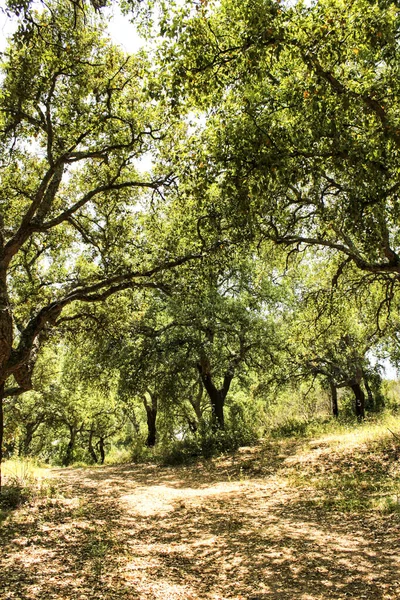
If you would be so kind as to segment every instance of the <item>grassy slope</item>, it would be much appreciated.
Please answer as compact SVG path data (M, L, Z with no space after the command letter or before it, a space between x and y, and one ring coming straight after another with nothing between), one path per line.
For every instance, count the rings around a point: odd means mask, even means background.
M359 425L342 425L333 422L323 427L311 425L304 436L297 438L297 449L295 454L285 462L281 473L290 485L306 493L311 504L334 510L356 511L367 510L388 513L400 513L400 417L389 415L382 418L365 422ZM269 446L280 445L286 443L275 439ZM289 438L287 444L293 443L293 438Z

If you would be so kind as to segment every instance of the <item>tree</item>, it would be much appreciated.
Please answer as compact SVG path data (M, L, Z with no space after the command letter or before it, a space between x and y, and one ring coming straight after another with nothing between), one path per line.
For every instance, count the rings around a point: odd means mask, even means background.
M308 256L300 271L291 274L296 279L293 283L296 293L291 305L292 313L287 323L288 333L286 340L286 377L298 379L320 379L331 395L333 415L337 417L339 413L337 389L346 387L351 389L354 395L354 409L356 416L360 419L364 418L366 409L373 410L381 404L379 392L379 362L374 368L371 363L378 358L380 345L384 334L372 316L377 313L379 302L379 293L374 295L374 286L369 286L369 293L359 294L356 302L352 297L347 286L348 282L345 277L332 290L331 281L337 267L333 260L329 266ZM372 386L377 400L373 398ZM368 384L371 378L372 387ZM368 399L366 403L365 391Z
M339 0L322 0L313 4L284 5L274 0L225 0L201 4L197 11L187 10L165 19L163 26L167 33L162 56L165 69L171 73L167 93L186 110L198 110L206 119L206 126L201 128L192 162L197 166L196 187L203 189L203 198L213 182L218 181L218 209L236 232L259 239L271 239L292 251L312 246L324 256L340 255L337 278L353 264L359 271L359 285L379 281L389 302L393 298L400 273L398 170L400 141L399 112L399 11L393 2L361 0L346 4Z
M155 177L139 176L134 163L164 134L159 107L149 100L150 73L144 57L127 57L103 36L101 23L89 8L81 15L69 3L46 7L35 15L34 24L26 30L24 21L5 54L3 63L0 103L0 125L2 140L0 149L2 213L0 226L0 465L3 434L3 398L20 394L32 387L32 374L43 335L48 328L57 325L62 312L73 304L99 302L120 291L135 286L157 288L163 272L198 256L187 256L161 260L146 253L146 240L140 216L140 190L157 191L170 182L170 176Z
M185 382L186 388L179 393L190 400L199 422L201 418L198 403L196 411L193 401L193 387L198 388L200 382L206 393L210 404L212 426L216 429L225 429L224 407L233 379L237 378L245 384L246 374L253 368L266 370L279 343L279 323L281 316L276 308L281 294L256 260L241 258L238 252L233 260L215 268L205 260L194 272L186 273L164 299L162 317L164 321L160 327L142 327L143 334L153 341L155 352L153 359L166 373L170 373L169 393L176 398L180 384Z

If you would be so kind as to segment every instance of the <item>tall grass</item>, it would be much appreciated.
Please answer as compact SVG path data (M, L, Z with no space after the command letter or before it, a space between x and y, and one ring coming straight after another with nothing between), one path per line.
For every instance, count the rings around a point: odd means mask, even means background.
M47 477L48 470L40 466L32 460L26 459L12 459L4 462L2 466L3 478L3 484L0 495L0 508L7 509L14 508L37 497L48 496L52 491L52 487Z

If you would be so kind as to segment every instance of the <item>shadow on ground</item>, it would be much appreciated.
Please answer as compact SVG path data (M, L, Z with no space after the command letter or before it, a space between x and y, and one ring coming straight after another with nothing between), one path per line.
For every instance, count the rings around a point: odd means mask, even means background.
M394 517L380 517L368 512L352 514L328 511L303 495L305 490L292 487L284 476L286 463L296 454L297 446L293 443L280 447L243 450L235 456L188 467L164 468L152 465L135 465L86 469L55 470L53 474L59 482L60 497L24 508L10 516L3 526L0 580L1 600L66 599L137 599L150 600L207 599L233 599L316 600L352 598L374 600L394 600L400 598L399 523Z

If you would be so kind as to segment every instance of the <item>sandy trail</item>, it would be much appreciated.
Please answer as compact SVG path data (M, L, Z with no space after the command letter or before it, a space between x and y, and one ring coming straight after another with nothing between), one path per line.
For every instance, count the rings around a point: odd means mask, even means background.
M285 476L285 469L297 454L294 444L281 454L260 461L255 449L242 449L236 456L187 467L165 468L153 465L136 465L97 468L52 470L59 490L57 499L43 501L17 511L1 528L0 600L67 599L75 600L126 599L158 600L237 599L312 600L352 598L374 600L400 600L400 544L398 520L371 514L343 514L322 509L303 491L290 486Z

